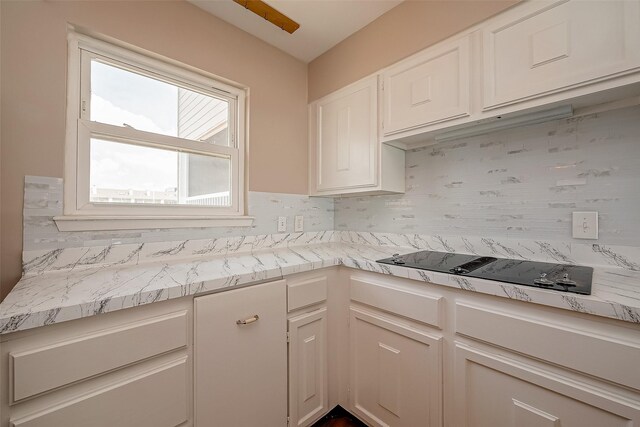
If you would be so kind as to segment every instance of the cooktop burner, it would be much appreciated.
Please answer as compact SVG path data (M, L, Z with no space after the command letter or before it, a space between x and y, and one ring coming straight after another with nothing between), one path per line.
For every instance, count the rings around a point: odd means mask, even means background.
M385 264L398 265L413 268L460 275L515 284L580 294L590 295L591 289L593 269L589 267L499 258L429 251L421 251L404 255L399 255L376 261Z

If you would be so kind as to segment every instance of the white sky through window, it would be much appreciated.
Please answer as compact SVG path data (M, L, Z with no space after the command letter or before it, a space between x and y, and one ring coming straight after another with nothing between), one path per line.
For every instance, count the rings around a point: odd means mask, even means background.
M172 136L177 136L178 111L178 87L92 60L91 67L91 120L118 126L127 125L140 130ZM178 186L178 154L170 151L150 149L133 145L102 143L92 144L91 185L100 188L164 191Z

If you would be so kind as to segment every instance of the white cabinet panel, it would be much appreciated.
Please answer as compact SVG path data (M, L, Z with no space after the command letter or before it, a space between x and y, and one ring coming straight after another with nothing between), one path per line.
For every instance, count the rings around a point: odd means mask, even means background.
M299 279L295 279L287 280L288 304L288 311L291 312L308 306L326 301L327 297L327 275L321 275L314 277L307 277L301 280Z
M317 186L318 190L338 189L348 187L376 186L376 175L378 149L377 132L377 78L373 77L323 99L317 105L318 134L317 139Z
M387 426L392 425L398 427L441 426L441 400L442 374L441 367L441 338L432 336L422 331L367 311L350 307L350 358L350 407L353 412L374 426Z
M31 396L85 379L170 351L187 346L188 314L186 310L140 321L80 336L75 336L53 345L49 344L23 351L13 352L9 354L12 371L13 401L17 401Z
M183 424L188 418L188 394L187 389L189 372L186 357L182 357L160 367L99 390L94 390L79 397L55 406L46 408L31 415L11 420L10 427L67 427L72 426L95 427L173 427Z
M399 288L383 282L378 282L362 277L355 276L350 278L349 288L351 300L372 306L396 315L402 316L440 328L442 324L442 313L443 297L431 295L422 292L419 288L409 289Z
M378 76L371 76L337 91L309 105L309 190L311 195L372 194L401 193L405 191L405 158L404 151L381 143L378 138Z
M285 426L287 415L287 355L286 332L286 285L284 280L199 297L194 299L195 317L195 418L197 426L232 426L243 427L266 426ZM238 323L246 320L246 325Z
M640 408L637 401L631 400L626 396L544 370L539 367L480 350L458 343L455 350L456 375L454 392L456 403L453 425L461 427L561 427L632 427L640 425Z
M458 302L455 307L456 319L456 333L461 334L546 361L640 390L640 373L638 369L628 370L630 366L640 360L640 347L637 335L632 333L626 336L614 335L607 336L600 333L580 329L575 325L550 322L543 316L527 316L517 312L505 312L489 306L475 306ZM603 355L606 355L606 363L603 363ZM505 329L503 325L510 325Z
M487 110L593 83L632 71L640 66L640 3L636 0L592 1L562 0L558 1L535 1L509 11L491 20L483 27L484 83L484 93L483 108Z
M328 411L327 344L327 309L323 308L312 312L298 316L289 320L290 343L289 347L290 411L290 425L297 426L307 426L311 424Z
M459 39L445 42L418 54L384 71L383 76L383 131L386 136L465 116L470 114L470 60L469 35Z

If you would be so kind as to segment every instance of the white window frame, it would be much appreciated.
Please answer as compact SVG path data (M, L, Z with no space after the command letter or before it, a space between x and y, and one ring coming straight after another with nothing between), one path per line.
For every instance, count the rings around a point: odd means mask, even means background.
M245 215L245 173L246 101L247 89L224 82L217 78L187 66L176 65L173 61L160 59L69 30L68 39L69 56L68 61L67 124L65 150L64 185L64 215L54 218L59 229L65 231L220 226L250 226L253 218ZM91 203L90 198L90 141L93 137L136 145L170 149L178 152L222 156L231 159L231 206L169 205L148 205ZM231 146L223 146L153 133L130 128L90 121L90 61L96 58L123 68L205 94L226 100L229 104L230 117L228 125Z

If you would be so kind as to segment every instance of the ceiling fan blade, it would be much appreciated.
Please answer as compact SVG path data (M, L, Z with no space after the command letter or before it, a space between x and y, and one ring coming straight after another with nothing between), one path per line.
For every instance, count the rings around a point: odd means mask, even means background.
M299 24L266 3L260 0L232 0L235 2L287 32L291 34L297 30L300 26Z

